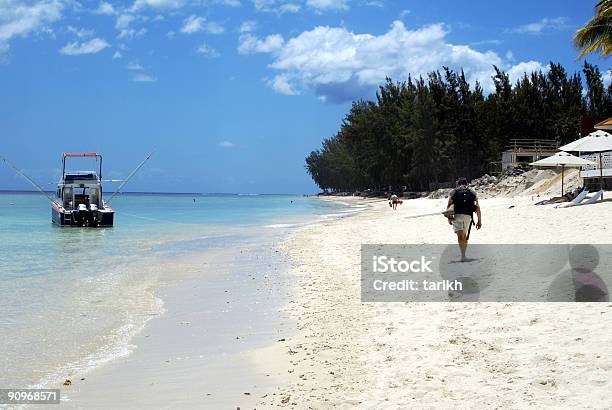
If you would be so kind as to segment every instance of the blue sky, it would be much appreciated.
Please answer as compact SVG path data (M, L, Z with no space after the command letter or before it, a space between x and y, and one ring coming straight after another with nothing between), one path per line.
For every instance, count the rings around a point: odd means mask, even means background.
M71 151L96 151L104 154L106 177L123 178L153 149L153 158L127 188L138 191L311 193L317 190L304 170L304 157L335 132L352 99L372 96L377 86L387 75L400 81L409 73L419 75L446 65L465 69L469 79L489 87L493 63L505 69L515 78L526 71L538 69L552 61L561 63L571 72L580 69L571 41L573 32L592 16L595 0L493 2L489 1L291 0L136 0L131 2L58 0L0 0L0 151L46 187L59 178L60 154ZM25 189L29 187L5 167L0 168L0 189ZM609 68L607 61L590 57L603 71Z

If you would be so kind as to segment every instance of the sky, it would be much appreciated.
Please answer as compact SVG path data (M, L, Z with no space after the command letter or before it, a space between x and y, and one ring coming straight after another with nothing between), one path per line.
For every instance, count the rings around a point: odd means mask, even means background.
M572 43L572 34L592 16L595 0L516 1L510 2L435 0L173 0L91 1L61 0L0 0L0 155L5 156L50 191L60 177L62 152L98 152L104 156L104 178L124 179L150 151L155 154L125 189L131 191L254 193L313 193L317 190L304 168L304 158L326 138L334 135L354 99L374 97L377 86L388 76L397 81L445 67L464 69L469 82L480 81L486 91L491 90L493 64L509 72L511 79L545 67L550 61L562 63L571 73L580 69ZM30 189L29 185L7 167L0 166L0 189ZM607 72L609 61L594 57L587 58ZM94 164L75 162L78 169L92 169ZM104 190L112 191L116 184L107 183Z

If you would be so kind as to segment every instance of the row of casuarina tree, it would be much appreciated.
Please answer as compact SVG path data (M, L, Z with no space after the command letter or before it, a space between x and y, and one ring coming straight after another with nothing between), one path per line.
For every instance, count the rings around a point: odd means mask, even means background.
M355 101L343 120L338 133L324 140L320 149L311 152L306 159L306 168L316 184L324 191L351 191L367 189L385 189L390 186L407 186L409 190L425 191L442 183L452 181L461 175L471 179L488 172L493 163L500 161L502 152L511 139L558 139L560 144L569 143L580 134L581 118L602 119L612 116L612 85L605 87L601 71L594 65L585 62L582 71L584 78L578 73L569 75L560 64L551 63L546 73L539 71L527 74L512 84L507 73L494 66L494 92L486 95L478 82L473 87L467 82L463 71L456 72L447 68L430 73L428 77L395 82L388 78L379 88L374 101L363 100Z

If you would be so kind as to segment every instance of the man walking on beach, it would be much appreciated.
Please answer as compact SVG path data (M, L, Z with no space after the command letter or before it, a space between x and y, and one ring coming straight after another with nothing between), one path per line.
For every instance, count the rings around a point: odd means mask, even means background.
M393 192L392 192L390 197L389 200L393 210L396 210L399 199L397 195Z
M468 243L470 229L473 222L473 213L476 212L477 216L476 228L480 229L482 225L481 220L481 211L478 202L477 196L475 192L467 187L467 178L460 178L457 182L457 188L451 191L449 195L447 207L454 206L454 216L448 218L448 222L453 226L453 229L457 236L461 254L461 260L466 262L466 251Z

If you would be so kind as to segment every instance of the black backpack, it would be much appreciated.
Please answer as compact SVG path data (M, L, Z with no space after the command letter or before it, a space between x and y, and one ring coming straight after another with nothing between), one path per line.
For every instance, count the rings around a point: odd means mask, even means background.
M454 214L463 214L471 216L476 209L475 200L476 202L476 196L471 190L466 187L461 187L456 189L452 197L454 206Z

